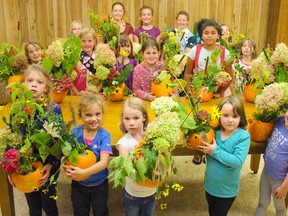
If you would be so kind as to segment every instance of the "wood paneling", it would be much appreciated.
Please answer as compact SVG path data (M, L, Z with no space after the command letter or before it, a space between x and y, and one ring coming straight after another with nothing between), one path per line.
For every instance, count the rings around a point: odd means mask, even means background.
M276 43L283 41L287 43L288 33L287 26L288 18L288 0L282 0L199 0L118 0L125 5L126 9L125 20L129 22L136 28L140 26L139 17L140 8L144 5L151 6L154 10L153 24L160 28L162 23L166 23L167 28L174 28L176 15L181 10L187 10L190 16L189 25L191 32L195 22L202 18L213 18L220 24L226 23L233 31L241 33L248 33L255 41L257 45L257 49L261 50L268 42L273 45ZM69 36L70 32L70 23L74 20L78 20L82 21L84 27L89 27L89 12L92 8L97 14L104 15L110 14L112 5L116 0L0 0L0 23L1 27L0 42L10 42L16 44L30 40L38 40L46 46L50 44L54 38L63 38Z

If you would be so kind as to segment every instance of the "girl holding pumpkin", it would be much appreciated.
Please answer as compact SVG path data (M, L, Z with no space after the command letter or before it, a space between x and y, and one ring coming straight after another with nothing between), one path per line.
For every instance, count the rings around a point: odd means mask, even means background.
M137 65L138 62L137 61L133 59L133 46L132 42L128 36L124 35L120 35L118 38L118 40L115 46L116 50L116 54L117 60L116 64L114 66L115 69L121 73L130 63L132 66L131 71L125 82L126 85L130 90L132 93L132 89L133 73L134 69Z
M273 197L274 205L276 211L276 215L283 216L287 215L286 214L285 197L287 196L288 184L288 108L285 112L284 116L280 116L275 123L273 131L271 137L268 142L268 145L264 154L264 158L265 164L261 175L260 184L260 194L258 206L254 215L259 216L265 215L267 209L271 201L271 193Z
M107 167L109 162L109 156L112 155L111 140L110 133L101 127L104 109L104 103L102 97L91 91L86 91L80 98L78 109L78 114L82 120L83 124L72 129L72 131L79 143L84 143L87 145L87 149L92 151L96 156L97 161L98 162L87 168L83 169L72 165L68 166L65 173L67 177L72 178L72 193L71 195L74 215L88 215L92 205L93 216L100 215L107 216L109 215L107 203L108 199L108 171ZM78 181L74 180L91 175L88 179Z
M160 49L159 45L156 40L148 40L143 43L141 50L141 53L143 57L143 61L135 67L133 75L133 91L136 95L138 97L142 99L150 101L154 101L157 97L151 93L151 85L155 76L164 69L164 61L159 61L160 53Z
M56 184L49 184L48 180L50 176L54 175L54 179L57 180L59 173L58 171L60 167L60 160L50 154L45 161L44 166L41 171L43 175L39 180L39 184L43 186L36 191L29 193L25 193L26 200L29 207L29 213L31 216L38 215L42 215L42 208L47 215L55 216L58 215L58 210L56 200L50 197L55 197L56 191ZM50 75L42 66L37 64L33 64L33 65L27 68L23 75L23 81L27 86L27 88L33 92L33 98L41 104L45 101L44 108L45 112L54 112L62 119L62 112L60 106L51 102L50 96L50 92L52 84ZM44 120L41 121L37 119L37 121L40 127L43 128ZM9 182L14 186L14 184L12 180L9 175ZM26 129L24 128L21 130L26 134ZM25 111L28 112L29 108ZM46 190L48 186L49 190ZM45 189L46 193L43 193Z
M202 144L198 146L201 151L208 154L204 185L206 195L206 199L208 203L210 216L214 215L221 216L227 215L227 214L233 203L239 191L240 176L240 172L249 150L250 144L250 134L245 129L247 122L243 104L237 96L227 96L222 99L218 105L219 110L221 110L220 125L220 129L216 131L216 140L214 137L212 145L203 141Z
M133 97L127 99L124 103L120 115L120 130L126 134L117 142L116 148L119 150L119 155L126 155L130 152L132 152L135 147L139 146L139 141L143 140L143 134L146 127L148 123L148 115L146 106L143 100L139 98ZM155 202L156 188L153 188L140 185L128 177L126 177L126 184L123 195L123 202L126 213L126 215L148 215L146 216L152 215L155 207Z

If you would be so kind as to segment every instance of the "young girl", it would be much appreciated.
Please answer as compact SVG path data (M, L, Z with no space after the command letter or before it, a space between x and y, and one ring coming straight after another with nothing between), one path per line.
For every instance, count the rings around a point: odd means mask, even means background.
M39 43L35 41L29 41L25 46L25 54L29 65L34 64L35 64L39 63L42 59L42 51L40 43Z
M141 50L141 53L143 57L143 61L135 67L133 75L133 91L136 95L136 96L149 101L152 101L156 99L156 96L151 94L151 84L155 75L163 70L164 66L164 62L158 60L160 55L160 50L159 45L156 40L148 40L143 43Z
M117 60L116 64L114 65L115 69L121 73L126 67L127 65L131 64L132 66L131 72L125 82L126 86L131 90L132 93L132 89L133 71L137 64L137 61L133 59L133 46L132 42L128 36L124 35L120 35L117 42L115 46L116 50L116 54Z
M95 55L94 51L96 46L97 40L97 36L95 30L91 28L84 28L79 34L82 44L82 51L80 56L80 60L75 68L76 73L77 71L77 76L73 84L74 84L71 89L71 94L74 95L82 95L85 91L87 86L87 82L88 82L87 78L90 73L94 74L96 73L96 69L95 69L93 64L95 59Z
M223 24L219 27L221 27L221 37L227 42L231 43L232 41L231 34L230 36L230 31L227 25L225 24Z
M191 75L193 74L193 70L197 68L200 70L204 70L206 65L206 58L211 55L214 50L219 47L217 42L221 34L221 29L217 22L212 19L203 19L198 22L197 26L197 30L199 35L203 42L204 43L193 47L188 54L188 58L185 72L184 76L185 80L189 83L186 87L188 93L192 93L190 84L192 80ZM220 46L221 52L220 56L217 60L218 67L225 65L225 69L227 73L229 73L232 78L233 76L233 70L231 64L227 62L230 58L230 54L228 50L224 47ZM213 97L220 97L229 86L231 84L227 84L227 86L224 86L218 89ZM231 83L232 92L234 92L233 85Z
M73 34L78 36L80 32L82 29L82 23L79 21L76 20L72 21L72 22L70 26L70 32L73 36Z
M97 159L97 163L85 169L83 169L73 166L67 167L65 174L72 179L72 191L71 195L74 215L88 215L92 206L93 215L109 216L107 203L108 199L108 170L107 168L109 160L109 156L112 155L111 140L110 133L103 128L101 126L104 110L104 103L101 96L87 90L81 97L79 102L78 113L83 122L83 124L72 129L72 133L76 135L76 139L81 143L85 143L87 145L87 149L93 151ZM78 182L73 180L73 179L82 177L89 175L93 175L87 179Z
M56 200L49 196L55 196L56 192L56 185L54 184L48 186L49 182L48 179L51 175L55 175L55 180L57 180L58 176L57 172L60 166L60 160L50 154L45 161L43 169L40 171L45 174L39 179L39 183L43 185L39 190L31 193L24 193L29 207L29 213L31 216L38 215L42 215L42 208L47 215L56 216L58 215L58 209L56 204ZM45 111L58 114L61 119L62 115L61 108L56 104L52 103L49 97L52 84L50 76L48 72L41 66L37 64L35 64L27 68L23 75L23 82L27 85L28 89L33 92L34 100L39 101L42 97L46 99L47 107L44 107ZM41 191L48 188L46 187L50 187L47 193ZM40 125L43 122L38 121ZM9 179L12 184L13 186L13 182Z
M120 30L120 33L128 36L131 41L133 41L134 35L134 30L131 24L124 21L123 16L124 18L125 13L125 9L124 5L120 2L114 2L112 6L112 17L113 21L117 24Z
M285 196L287 196L288 184L288 108L283 116L279 117L275 123L273 131L271 137L268 142L268 145L264 154L264 158L265 164L262 173L260 181L260 194L258 206L255 213L255 216L260 216L265 215L267 209L271 201L271 195L272 195L277 216L286 216Z
M248 153L250 145L250 134L245 129L247 122L243 104L237 96L229 96L223 98L218 105L219 110L221 111L220 126L220 130L216 130L216 139L213 140L213 145L206 142L201 142L204 144L199 146L200 150L208 154L204 185L206 193L206 199L208 203L210 216L223 216L227 214L233 203L239 191L240 175L240 171Z
M180 43L182 52L181 53L181 54L188 53L195 44L196 44L193 35L187 27L188 26L189 18L189 14L185 11L179 11L176 17L176 20L177 26L175 29L176 33L178 36ZM184 32L184 36L183 34Z
M139 98L133 97L135 98L128 98L124 103L120 115L120 130L125 134L118 142L116 146L119 152L119 155L126 155L139 145L139 141L143 138L143 134L148 122L147 109L144 101ZM141 215L152 216L155 206L155 201L156 189L143 186L139 185L134 181L128 177L126 179L126 185L123 194L123 204L127 215L139 216Z
M154 12L152 8L147 6L143 6L140 10L140 16L141 24L142 26L135 30L134 35L134 41L138 43L141 42L140 39L140 33L144 33L148 34L151 38L151 39L155 39L159 40L160 38L160 33L161 33L159 28L155 27L152 25L153 13Z
M239 96L243 96L243 90L246 84L246 78L242 73L241 71L237 71L235 67L236 65L246 71L245 74L249 73L252 68L252 64L253 60L257 57L256 52L256 46L255 42L251 39L247 38L242 41L240 52L240 57L239 61L233 64L233 69L236 70L236 76L234 82L236 87L235 89L238 95ZM230 95L231 93L230 89L225 90L225 95Z

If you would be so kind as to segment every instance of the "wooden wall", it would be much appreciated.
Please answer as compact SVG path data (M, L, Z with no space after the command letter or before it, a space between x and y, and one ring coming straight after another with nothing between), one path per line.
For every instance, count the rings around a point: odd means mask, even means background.
M273 47L277 42L288 42L287 32L288 0L158 0L118 0L126 6L126 11L125 19L135 27L139 27L139 14L140 8L144 5L151 6L154 10L154 16L153 21L155 26L160 27L162 23L166 23L167 27L171 28L175 27L175 18L178 11L185 10L189 12L190 18L189 26L191 31L195 22L202 18L213 18L221 24L225 22L231 29L240 33L248 33L250 37L254 39L257 45L257 49L260 50L269 42ZM45 45L49 45L54 38L68 37L69 33L70 23L74 20L81 20L85 27L89 27L89 11L92 9L97 13L101 15L110 14L112 5L116 0L0 0L0 23L1 29L0 42L9 42L17 44L31 40L38 40ZM273 28L270 25L278 26ZM276 14L278 9L279 15Z

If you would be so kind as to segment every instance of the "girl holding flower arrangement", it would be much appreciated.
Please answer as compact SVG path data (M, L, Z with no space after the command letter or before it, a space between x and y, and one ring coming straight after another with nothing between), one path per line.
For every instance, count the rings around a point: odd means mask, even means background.
M133 151L135 147L139 146L139 141L143 139L143 135L148 123L148 115L146 106L143 100L133 97L135 98L128 98L124 103L120 115L120 130L125 134L117 143L116 147L119 151L119 155L128 155L128 153ZM156 192L156 188L152 188L140 185L132 179L126 176L126 184L125 188L123 192L123 202L126 214L127 215L148 215L152 215L155 207L156 199L155 201Z
M60 160L53 155L49 155L45 161L44 166L41 171L44 175L39 180L40 185L44 185L38 190L30 193L24 193L29 207L29 213L31 216L38 215L42 215L42 208L47 215L56 216L58 215L58 210L56 200L52 197L56 197L56 184L49 184L48 180L53 174L55 182L59 175L58 171L60 167ZM62 112L60 106L51 102L50 96L50 92L52 84L50 76L48 72L41 66L37 64L32 64L24 73L22 81L27 85L28 90L32 91L34 100L43 105L44 111L50 113L54 113L62 119ZM40 128L44 128L43 119L37 120L37 124ZM20 126L21 132L25 134L28 133L25 125L22 124L22 126ZM32 112L32 107L30 112L27 106L25 109L26 113ZM9 175L9 182L14 186L14 184L12 180ZM36 149L31 150L36 152Z
M228 96L223 98L218 105L219 110L221 110L221 116L219 121L220 125L220 130L216 130L216 139L214 138L212 144L202 141L203 145L198 146L202 152L208 154L204 185L206 195L206 199L208 203L210 216L223 216L227 214L233 203L239 191L240 176L240 172L248 153L250 145L250 134L245 129L247 122L243 103L241 101L238 96Z
M127 65L131 64L132 66L131 71L125 82L126 85L130 90L132 93L132 90L133 72L138 62L137 61L133 59L133 46L132 42L128 36L124 35L120 35L118 38L118 40L115 46L116 50L116 53L117 61L114 67L117 71L121 73L126 67Z
M87 78L89 74L94 74L96 73L96 69L95 69L93 64L95 59L95 50L97 42L97 36L95 30L92 28L84 28L79 34L82 44L82 51L80 56L80 60L75 68L76 73L77 71L77 76L73 83L73 85L71 89L71 94L74 95L82 95L85 91L87 86L87 82L88 82Z

